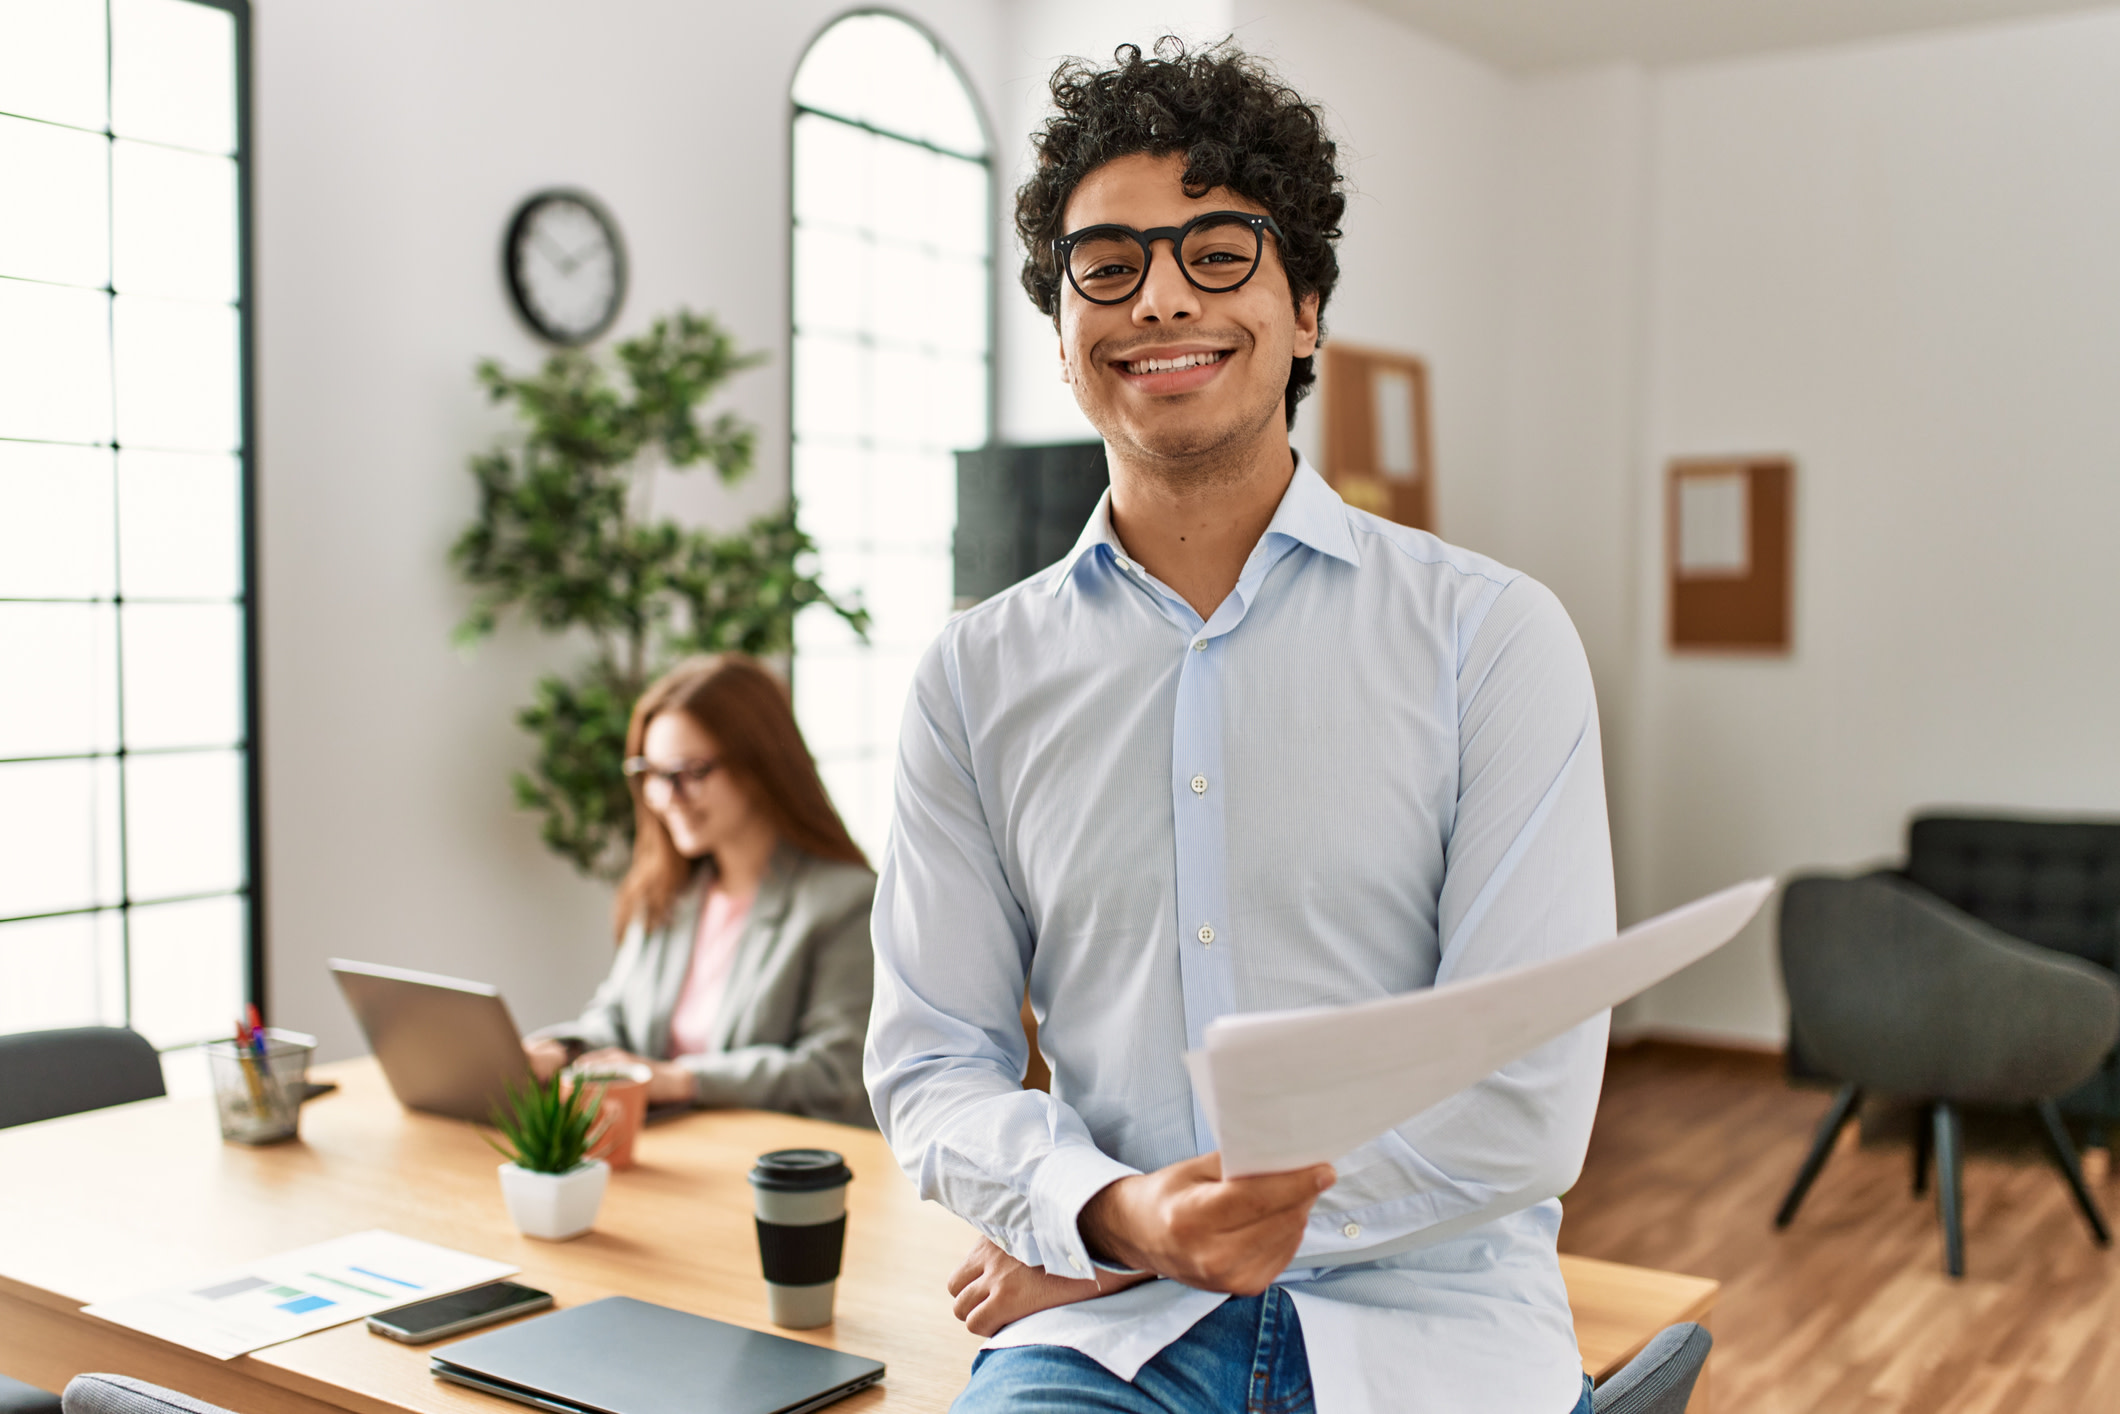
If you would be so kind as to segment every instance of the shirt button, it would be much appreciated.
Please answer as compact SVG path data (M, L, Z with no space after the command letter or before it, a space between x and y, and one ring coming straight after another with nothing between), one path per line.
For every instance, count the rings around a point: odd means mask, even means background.
M1353 1222L1348 1222L1341 1229L1343 1236L1349 1239L1359 1238L1362 1231L1360 1224Z
M1210 924L1202 924L1198 930L1197 936L1200 942L1204 945L1213 943L1216 933Z
M1197 774L1190 780L1190 788L1197 795L1203 795L1208 790L1208 781L1204 775Z
M1079 1258L1071 1255L1068 1260L1071 1267L1078 1272L1083 1270L1083 1264Z
M1119 557L1115 559L1116 565L1122 570L1131 572L1134 567L1130 561L1123 557Z
M1207 645L1207 641L1204 637L1191 643L1194 651L1204 651Z

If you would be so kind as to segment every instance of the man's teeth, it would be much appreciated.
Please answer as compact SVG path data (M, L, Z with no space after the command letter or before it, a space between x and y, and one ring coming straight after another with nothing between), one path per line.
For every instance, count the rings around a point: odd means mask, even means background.
M1129 371L1136 374L1142 374L1183 369L1215 362L1224 357L1226 351L1210 351L1163 359L1150 358L1130 362L1127 366Z

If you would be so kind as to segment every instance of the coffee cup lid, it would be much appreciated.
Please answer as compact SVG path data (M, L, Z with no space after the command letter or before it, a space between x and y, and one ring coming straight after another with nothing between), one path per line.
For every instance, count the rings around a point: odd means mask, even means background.
M796 1192L825 1190L847 1184L853 1177L842 1155L831 1150L798 1148L775 1151L760 1156L749 1176L751 1182L758 1187L771 1190Z

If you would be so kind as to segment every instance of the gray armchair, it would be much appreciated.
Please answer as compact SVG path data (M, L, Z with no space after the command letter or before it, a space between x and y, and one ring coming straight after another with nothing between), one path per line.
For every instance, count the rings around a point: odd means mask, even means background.
M221 1407L139 1379L115 1374L89 1373L77 1376L69 1382L62 1396L64 1414L231 1414Z
M1788 883L1781 905L1780 950L1790 1006L1791 1047L1811 1070L1841 1083L1775 1222L1786 1228L1867 1090L1915 1100L1925 1113L1916 1128L1914 1192L1924 1191L1932 1142L1948 1272L1964 1275L1959 1105L2029 1105L2038 1111L2049 1148L2099 1244L2111 1241L2054 1101L2093 1074L2120 1037L2120 982L2095 964L2010 937L1892 873L1855 878L1804 877Z
M1641 1352L1594 1390L1592 1397L1593 1414L1683 1414L1714 1341L1706 1328L1693 1322L1668 1326L1651 1339Z

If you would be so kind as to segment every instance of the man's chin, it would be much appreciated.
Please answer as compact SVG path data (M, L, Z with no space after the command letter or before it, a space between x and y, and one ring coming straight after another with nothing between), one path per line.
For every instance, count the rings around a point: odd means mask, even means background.
M1253 419L1230 415L1216 416L1150 415L1146 418L1124 418L1124 440L1145 457L1158 462L1184 463L1211 460L1248 446L1259 435Z

